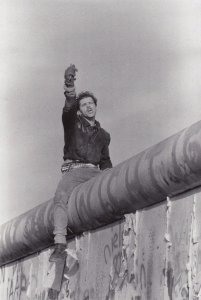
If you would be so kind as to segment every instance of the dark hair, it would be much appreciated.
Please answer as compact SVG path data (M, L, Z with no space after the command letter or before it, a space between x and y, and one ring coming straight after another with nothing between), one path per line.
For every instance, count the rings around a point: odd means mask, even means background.
M97 98L93 95L94 94L88 91L83 91L85 92L82 92L78 95L76 100L77 102L77 109L79 109L79 106L80 102L82 99L90 97L94 102L94 103L97 107Z

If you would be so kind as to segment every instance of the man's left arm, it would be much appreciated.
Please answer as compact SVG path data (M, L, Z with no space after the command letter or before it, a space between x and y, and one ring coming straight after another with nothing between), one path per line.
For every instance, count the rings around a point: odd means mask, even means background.
M112 168L112 163L110 158L109 149L110 140L110 136L111 135L107 134L107 142L104 146L101 152L101 157L99 165L100 169L100 170L104 170L107 169Z

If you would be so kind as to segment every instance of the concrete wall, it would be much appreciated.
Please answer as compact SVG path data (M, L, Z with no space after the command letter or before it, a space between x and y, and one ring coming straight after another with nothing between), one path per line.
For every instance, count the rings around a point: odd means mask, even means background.
M76 249L79 260L78 264L67 258L61 293L57 295L45 287L44 277L47 270L47 264L51 248L45 250L37 254L4 266L0 270L0 300L22 300L26 299L37 300L47 299L102 300L175 300L201 300L201 190L195 190L190 193L186 193L135 213L126 215L125 219L99 229L82 234L69 242L68 247Z
M102 227L121 219L126 214L133 213L140 210L165 200L169 198L201 186L201 120L189 127L129 159L91 179L77 186L72 192L68 202L68 230L75 235ZM10 263L49 247L53 244L53 199L46 202L16 218L0 226L0 266Z

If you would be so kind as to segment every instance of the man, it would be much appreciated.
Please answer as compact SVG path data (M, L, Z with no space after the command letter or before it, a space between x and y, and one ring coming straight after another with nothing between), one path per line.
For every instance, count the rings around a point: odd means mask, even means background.
M68 221L67 218L67 208L68 200L74 188L78 185L98 175L101 171L112 167L109 152L110 135L105 130L101 128L100 123L95 119L97 107L97 100L93 94L89 92L81 92L76 99L74 83L77 70L74 65L70 65L65 72L64 94L66 98L62 116L64 131L64 139L65 143L64 150L64 162L61 169L63 175L55 194L54 203L54 233L55 249L50 257L50 261L55 261L64 258L66 254L66 230Z

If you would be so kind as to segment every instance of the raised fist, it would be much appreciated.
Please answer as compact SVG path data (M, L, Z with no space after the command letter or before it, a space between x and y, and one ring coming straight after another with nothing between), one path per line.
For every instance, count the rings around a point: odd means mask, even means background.
M76 77L76 72L78 71L74 64L71 64L65 71L64 77L65 81L65 85L68 87L73 87L74 85L74 81L76 80L75 75Z

